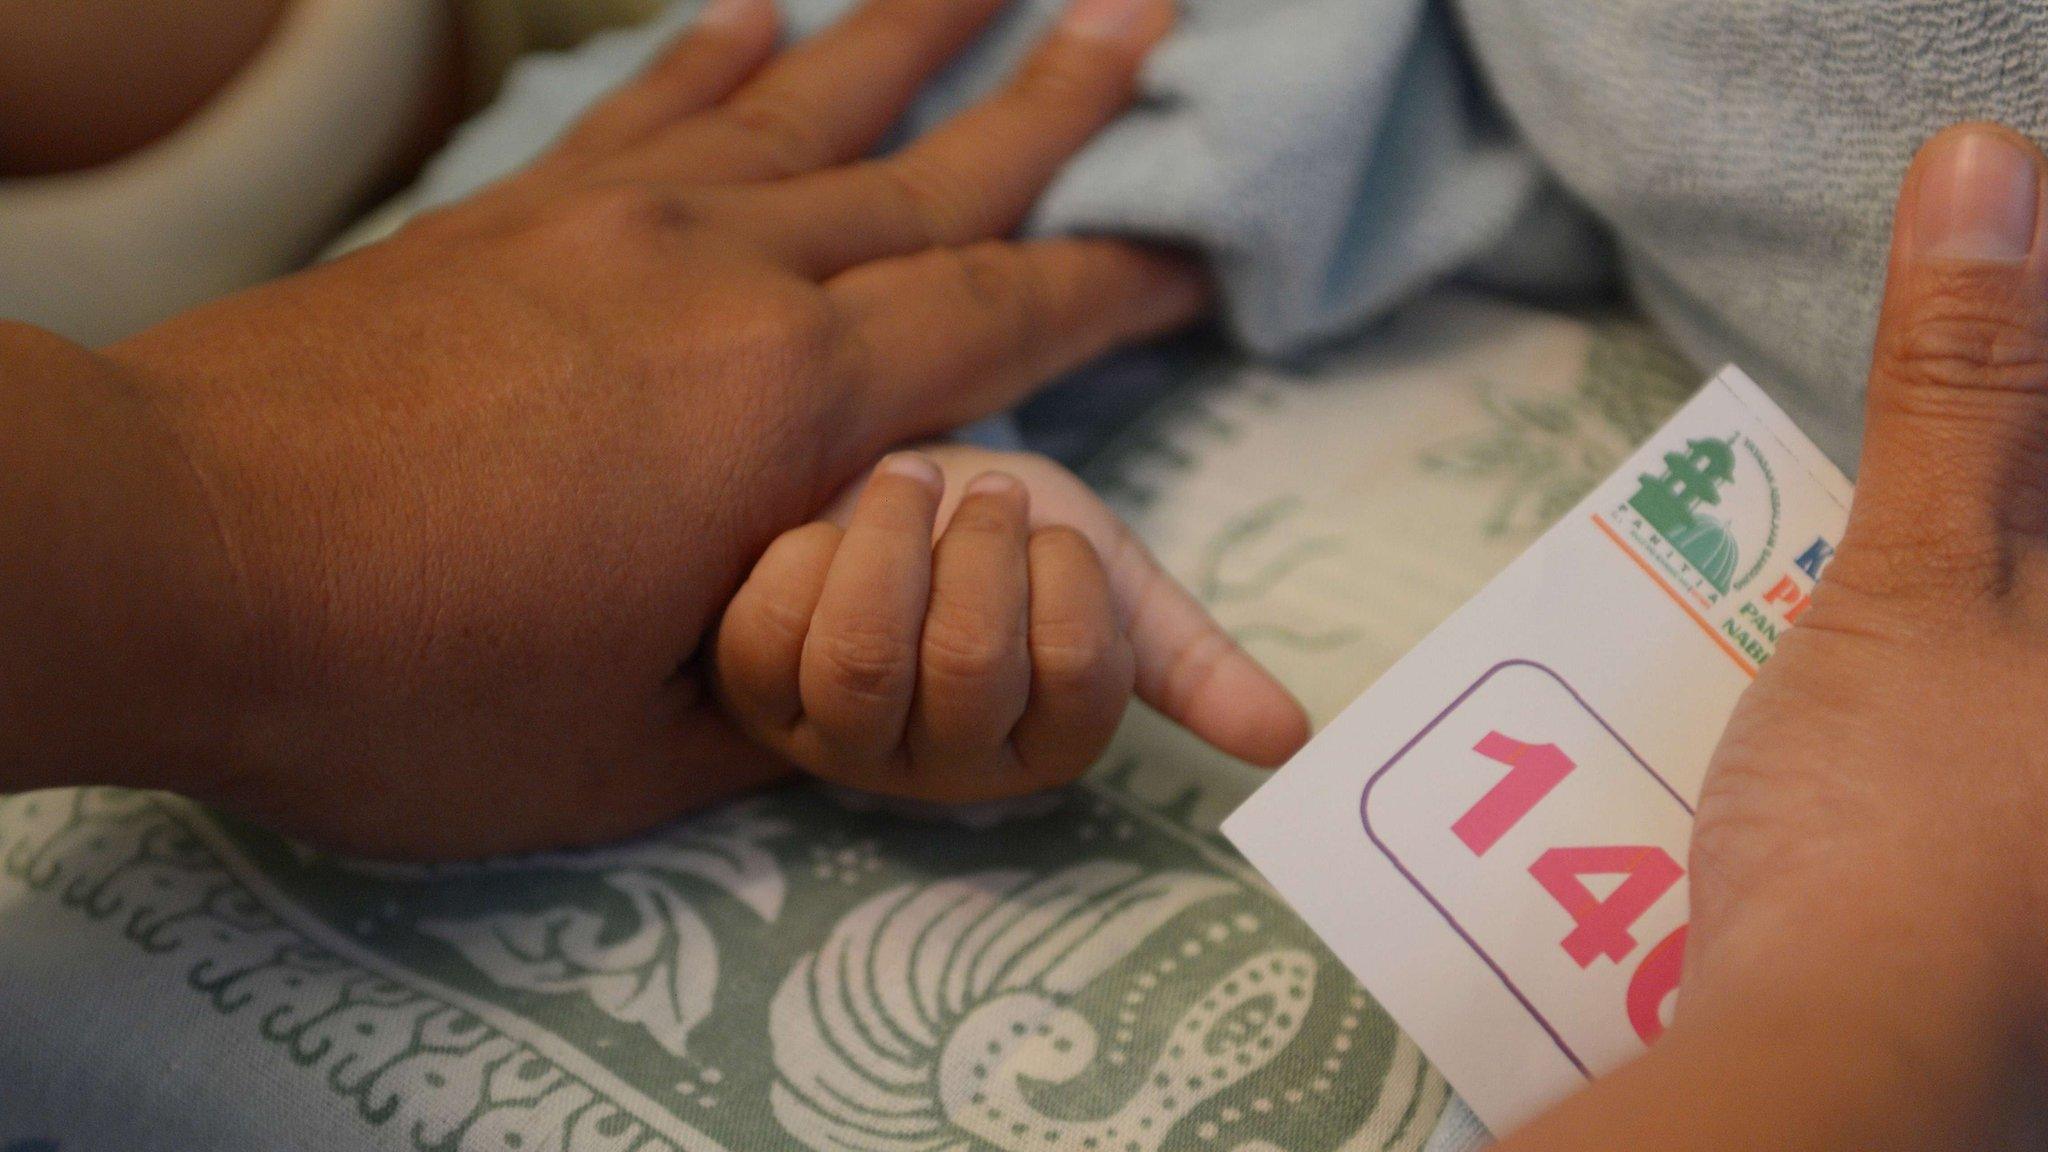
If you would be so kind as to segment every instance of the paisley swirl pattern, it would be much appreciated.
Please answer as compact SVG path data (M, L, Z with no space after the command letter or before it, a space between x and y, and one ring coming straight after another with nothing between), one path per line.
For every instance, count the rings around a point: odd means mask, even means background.
M784 872L765 843L785 836L789 826L762 814L758 800L702 816L691 823L601 851L555 852L467 864L424 866L340 862L351 870L373 872L394 880L429 881L563 871L598 875L605 886L624 897L627 914L595 912L586 903L557 905L538 912L502 912L475 918L422 919L418 930L450 945L501 987L545 994L581 994L612 1019L644 1029L650 1039L675 1057L687 1056L689 1036L713 1011L720 965L717 939L708 922L674 882L680 876L706 882L770 923L779 915L788 889Z
M643 1027L652 1039L675 1056L685 1056L689 1034L711 1013L718 977L717 940L706 922L667 882L644 872L628 871L605 878L608 885L625 896L633 910L632 928L613 938L606 917L575 907L560 907L539 913L503 913L465 921L422 921L420 931L448 942L491 978L505 987L543 993L584 993L597 1008L621 1022Z
M770 1007L770 1034L778 1076L770 1097L781 1125L817 1152L922 1152L1019 1147L1150 1152L1196 1107L1265 1066L1299 1031L1316 976L1316 957L1299 949L1259 950L1214 981L1173 1022L1150 1037L1151 1065L1117 1071L1103 1057L1096 983L1163 927L1197 905L1243 892L1234 881L1192 872L1148 872L1121 861L1093 861L1037 878L1020 871L993 871L886 891L855 908L784 980ZM1122 1088L1106 1108L1101 1089L1111 1080ZM1136 983L1121 1002L1135 1003L1143 994ZM1092 1084L1088 1072L1111 1072Z

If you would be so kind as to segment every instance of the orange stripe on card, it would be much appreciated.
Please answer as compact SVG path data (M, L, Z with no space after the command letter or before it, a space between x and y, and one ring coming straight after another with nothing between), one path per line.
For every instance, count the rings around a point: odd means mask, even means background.
M1730 657L1748 678L1755 679L1757 669L1740 650L1727 641L1705 618L1644 559L1633 550L1606 520L1596 512L1591 518L1594 524L1676 604L1680 607L1719 648Z

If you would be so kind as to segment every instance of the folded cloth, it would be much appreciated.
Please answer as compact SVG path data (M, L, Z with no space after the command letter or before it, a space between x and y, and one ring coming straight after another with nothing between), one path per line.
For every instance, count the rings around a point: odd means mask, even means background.
M1081 154L1043 198L1026 230L1033 233L1115 233L1177 242L1200 249L1217 269L1234 331L1256 352L1285 355L1345 334L1452 270L1477 265L1485 282L1521 288L1584 288L1604 274L1589 224L1563 207L1526 149L1515 142L1460 60L1447 15L1425 0L1183 0L1178 27L1145 69L1142 102ZM532 159L584 109L629 77L693 18L698 4L682 1L647 26L601 36L574 53L535 56L513 69L496 104L469 124L401 202L358 239L380 234L414 211L460 198ZM1050 26L1058 0L1019 2L909 113L898 137L921 131L995 87ZM785 0L785 15L796 36L811 34L848 9L851 0Z

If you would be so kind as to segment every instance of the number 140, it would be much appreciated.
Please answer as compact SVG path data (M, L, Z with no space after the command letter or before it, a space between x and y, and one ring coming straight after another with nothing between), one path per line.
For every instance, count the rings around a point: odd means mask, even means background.
M1582 970L1601 958L1619 964L1634 954L1640 944L1631 932L1636 922L1684 877L1684 869L1662 848L1651 846L1556 847L1541 853L1528 872L1571 917L1575 926L1560 944ZM1556 745L1531 745L1495 731L1480 740L1474 751L1508 768L1507 774L1452 826L1452 832L1475 856L1483 857L1577 767ZM1649 949L1632 976L1625 1002L1630 1023L1645 1044L1653 1043L1664 1031L1660 1009L1679 983L1687 928L1683 924ZM1591 875L1622 876L1620 884L1605 898L1596 898L1581 878Z

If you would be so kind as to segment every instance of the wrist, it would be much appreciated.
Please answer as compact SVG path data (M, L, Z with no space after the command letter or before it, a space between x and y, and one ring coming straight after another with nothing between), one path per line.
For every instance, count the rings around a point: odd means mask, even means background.
M1664 1056L1734 1088L1732 1099L1754 1100L1784 1128L1807 1137L1779 1145L1786 1148L1999 1146L1993 1135L2023 1105L2038 1006L2027 958L2010 941L2010 903L1950 876L1934 893L1921 883L1890 882L1868 875L1836 886L1829 908L1787 903L1787 917L1772 918L1768 892L1755 892L1740 926L1702 935L1688 970Z
M1838 996L1791 981L1769 996L1688 1006L1650 1053L1595 1083L1502 1144L1501 1152L1573 1152L1588 1148L1628 1148L1651 1152L1724 1152L1728 1149L1769 1147L1785 1152L1837 1152L1844 1149L1883 1148L1904 1151L2006 1146L2003 1137L2025 1120L2024 1067L2004 1031L1943 1017L1947 997L1936 996L1884 1006L1858 995Z
M232 550L222 536L208 483L157 395L128 367L27 325L0 323L0 445L10 464L0 484L0 523L8 570L0 583L0 626L10 641L0 652L0 791L82 784L111 784L203 793L228 762L255 685L250 628Z

